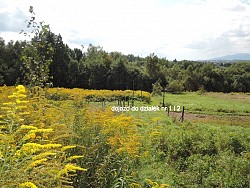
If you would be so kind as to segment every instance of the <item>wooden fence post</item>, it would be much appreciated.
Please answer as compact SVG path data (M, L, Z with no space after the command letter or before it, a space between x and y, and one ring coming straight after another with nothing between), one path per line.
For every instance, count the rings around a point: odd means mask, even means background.
M185 114L184 109L184 105L182 109L182 114L180 118L180 121L183 122L184 120L184 112Z

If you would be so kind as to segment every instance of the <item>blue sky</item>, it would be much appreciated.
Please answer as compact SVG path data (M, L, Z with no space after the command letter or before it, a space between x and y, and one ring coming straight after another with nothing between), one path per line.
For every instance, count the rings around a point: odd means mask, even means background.
M89 43L102 46L108 52L115 51L119 51L125 54L132 54L142 56L146 56L153 52L161 57L165 57L170 60L176 59L179 60L186 59L191 60L207 59L237 53L246 53L250 52L250 0L75 0L73 1L65 0L0 0L0 34L6 41L23 39L23 36L18 34L21 29L25 29L25 21L29 15L29 6L32 5L38 21L44 21L50 25L52 32L62 35L64 42L68 44L72 48L76 47L80 48L83 44L86 50Z

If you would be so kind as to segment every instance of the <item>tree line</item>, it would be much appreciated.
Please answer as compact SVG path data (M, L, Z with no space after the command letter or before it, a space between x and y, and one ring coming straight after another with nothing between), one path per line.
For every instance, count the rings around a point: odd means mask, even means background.
M89 45L86 52L78 48L71 49L68 45L64 43L60 34L56 35L51 32L46 35L46 42L50 44L53 50L53 54L48 68L49 76L48 82L52 82L54 87L97 89L123 90L130 89L152 91L152 85L157 82L168 91L174 92L189 91L195 91L202 89L207 91L234 92L250 92L250 62L242 62L219 64L208 62L199 62L183 60L184 61L170 61L164 58L159 58L154 54L144 57L135 56L131 54L125 55L119 52L107 52L100 46ZM18 83L25 84L28 78L25 76L23 56L23 51L29 45L27 41L11 41L6 44L3 38L0 38L0 85L14 85ZM40 72L45 70L36 70Z
M161 88L171 92L194 91L200 90L224 92L250 92L250 62L223 63L201 62L182 60L184 61L170 61L165 58L159 58L156 54L151 54L146 57L140 57L132 54L126 55L119 52L106 52L102 47L89 44L86 51L77 48L71 49L68 45L64 43L61 35L54 34L43 22L37 23L32 15L27 26L33 35L30 41L11 41L6 44L3 38L0 37L0 85L11 85L20 84L44 86L52 82L54 87L78 88L93 89L126 90L126 89L152 91L153 86L157 85ZM32 8L30 12L34 15ZM24 32L25 36L30 34Z

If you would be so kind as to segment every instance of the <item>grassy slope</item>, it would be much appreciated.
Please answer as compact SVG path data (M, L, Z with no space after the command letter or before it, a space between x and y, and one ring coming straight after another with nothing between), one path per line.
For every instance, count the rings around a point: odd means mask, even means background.
M175 105L184 105L187 113L195 113L205 115L199 118L199 116L188 119L182 124L178 122L180 114L176 114L178 118L173 118L171 113L169 118L166 112L129 112L128 114L145 121L140 131L144 136L150 134L151 131L157 127L162 133L162 137L165 142L159 140L156 144L151 144L152 138L148 137L144 139L144 147L152 152L150 156L141 166L139 175L142 179L146 177L154 179L163 182L169 182L173 187L199 186L197 178L203 178L202 185L207 186L218 185L218 187L224 187L223 181L226 181L224 177L235 183L235 186L239 186L242 179L242 175L238 175L233 176L227 173L228 168L236 174L244 170L237 168L232 169L219 163L226 162L232 166L237 165L231 160L238 160L240 164L249 170L244 161L240 156L234 154L234 150L243 146L247 152L250 148L248 141L250 134L250 126L249 122L250 112L250 95L244 94L235 94L207 93L203 96L196 93L185 93L183 94L166 94L165 100L168 104ZM185 160L184 165L182 159L172 162L172 153L181 153L186 150L191 152L191 156ZM161 104L162 97L152 97L152 104L137 103L136 106L155 106ZM200 154L204 151L209 151L215 149L219 151L216 155L204 154ZM161 147L173 148L171 152L164 152L156 148ZM208 175L197 175L203 170ZM181 165L187 166L185 169L178 170ZM210 180L214 178L223 178L219 180ZM216 177L216 173L224 175ZM215 143L214 148L210 144ZM234 145L235 139L238 144ZM185 143L190 141L190 144Z

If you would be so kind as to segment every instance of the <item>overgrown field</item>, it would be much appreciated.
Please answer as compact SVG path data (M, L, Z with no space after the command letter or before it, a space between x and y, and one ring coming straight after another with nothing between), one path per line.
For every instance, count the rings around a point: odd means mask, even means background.
M114 106L129 106L133 104L140 109L142 107L156 107L162 105L162 96L152 97L146 92L96 90L66 89L33 90L32 92L22 86L15 87L0 87L0 187L90 187L144 187L148 188L179 187L250 187L250 94L196 93L166 94L164 103L168 106L185 106L184 122L179 121L182 112L170 111L136 111L118 112L110 109Z

